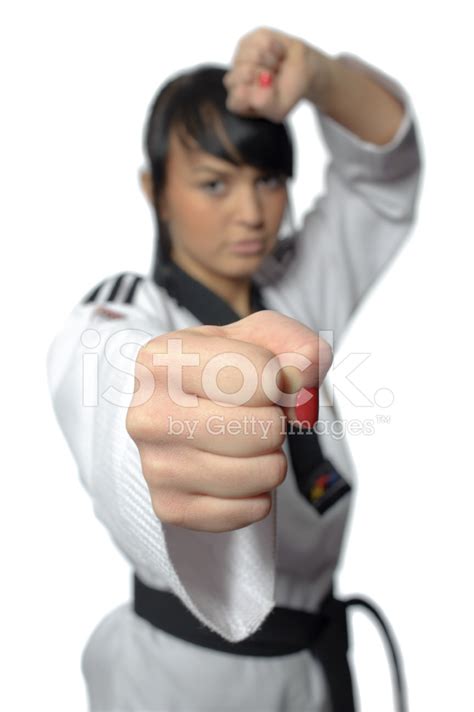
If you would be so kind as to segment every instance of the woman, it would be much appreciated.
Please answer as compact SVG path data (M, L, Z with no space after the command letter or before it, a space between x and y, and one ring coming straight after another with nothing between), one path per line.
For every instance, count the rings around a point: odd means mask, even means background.
M157 220L156 256L149 275L115 274L96 286L76 307L50 349L48 361L50 387L58 420L78 464L81 479L93 499L94 509L134 569L134 605L124 604L107 616L91 635L82 660L91 710L187 710L353 710L351 682L347 666L345 621L331 592L352 497L353 465L337 425L340 421L327 389L316 432L315 388L320 386L332 360L327 341L335 348L356 307L407 237L414 219L420 172L420 160L411 101L399 83L351 55L332 57L299 39L268 28L259 28L240 39L230 70L207 65L175 77L164 86L150 108L145 141L149 165L140 178ZM283 238L280 231L285 215L291 217L287 183L293 175L293 151L285 117L302 98L313 106L330 156L325 191L304 217L303 225ZM285 368L266 391L261 387L265 366L274 354ZM253 377L252 366L257 374L253 394L243 404L236 399L243 380ZM303 394L304 411L278 395L297 392ZM219 398L211 398L204 385L219 383ZM303 434L287 427L294 422L307 425ZM210 374L205 368L211 360L219 368ZM284 364L282 354L297 356ZM311 646L301 643L310 634Z

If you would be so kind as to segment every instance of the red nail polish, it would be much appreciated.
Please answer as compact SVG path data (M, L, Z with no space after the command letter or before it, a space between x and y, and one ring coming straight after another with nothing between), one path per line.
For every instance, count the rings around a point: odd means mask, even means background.
M261 71L259 75L259 82L260 86L264 87L271 86L272 82L272 76L270 72L266 71Z
M313 428L318 419L319 411L319 396L318 389L314 387L305 389L304 388L300 390L297 396L295 408L296 417L299 422L309 422L310 427Z

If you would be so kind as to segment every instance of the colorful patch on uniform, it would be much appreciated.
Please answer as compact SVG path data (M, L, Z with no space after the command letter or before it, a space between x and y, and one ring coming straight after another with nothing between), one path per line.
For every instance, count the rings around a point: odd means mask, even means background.
M108 319L115 319L124 318L124 313L116 311L104 306L100 306L94 310L94 314L97 316Z
M337 471L329 460L324 460L316 469L312 475L309 484L307 492L308 499L318 512L322 514L335 504L341 497L351 490L351 486Z

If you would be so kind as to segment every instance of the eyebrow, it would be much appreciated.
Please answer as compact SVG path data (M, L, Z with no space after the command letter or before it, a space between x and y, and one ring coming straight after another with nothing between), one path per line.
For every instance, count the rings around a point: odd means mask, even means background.
M192 170L194 172L212 172L221 175L225 176L232 175L232 171L225 171L211 166L203 165L198 165L200 166L193 167Z

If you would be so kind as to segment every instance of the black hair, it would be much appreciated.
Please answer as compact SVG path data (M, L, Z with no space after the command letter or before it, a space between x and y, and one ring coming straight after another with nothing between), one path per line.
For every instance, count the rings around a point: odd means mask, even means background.
M227 90L223 82L224 75L228 69L222 66L206 64L173 76L161 87L150 106L144 132L144 148L153 182L154 209L157 225L155 248L155 266L158 260L163 264L170 260L171 239L165 222L161 220L158 210L158 199L166 180L166 163L170 142L170 132L175 129L180 140L187 146L187 137L194 139L202 150L236 165L247 164L289 178L293 178L293 145L289 128L285 122L274 122L262 117L251 117L241 116L228 110L226 106Z

